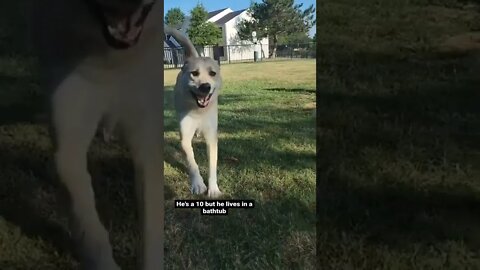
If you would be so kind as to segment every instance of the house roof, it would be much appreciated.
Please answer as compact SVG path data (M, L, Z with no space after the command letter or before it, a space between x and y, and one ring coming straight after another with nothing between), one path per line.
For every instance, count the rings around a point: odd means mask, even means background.
M168 35L166 35L166 39L164 39L164 47L168 47L173 49L181 47L181 46L172 36Z
M231 20L246 10L247 9L244 9L240 10L229 13L226 15L215 21L216 24L224 24Z
M223 11L227 9L228 8L225 8L217 10L209 12L208 13L208 18L206 19L209 19Z

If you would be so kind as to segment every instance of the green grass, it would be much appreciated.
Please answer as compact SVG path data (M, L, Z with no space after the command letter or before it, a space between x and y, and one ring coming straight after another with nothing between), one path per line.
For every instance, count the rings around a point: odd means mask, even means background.
M472 2L447 0L429 1L373 1L340 0L336 1L322 1L318 9L319 36L318 61L318 114L317 131L318 161L317 167L318 189L317 265L324 269L480 269L480 128L480 53L480 7Z
M255 64L222 65L225 83L220 103L219 130L220 128L218 177L220 187L227 198L256 200L255 209L230 209L228 216L201 216L199 209L173 209L174 199L204 198L189 194L188 180L171 103L173 79L178 70L166 71L165 135L166 219L166 269L314 269L315 260L315 132L313 111L315 107L315 61L284 61ZM42 113L45 108L42 103L44 95L39 91L35 57L30 53L22 8L25 2L0 3L0 117L0 269L72 269L77 265L69 237L65 207L52 165L52 146L45 124L38 121L37 115ZM126 269L135 269L135 243L138 238L133 182L133 169L128 151L121 142L105 144L97 137L92 143L89 167L92 174L100 215L111 234L116 259ZM197 140L195 144L196 156L205 180L207 164L205 144Z

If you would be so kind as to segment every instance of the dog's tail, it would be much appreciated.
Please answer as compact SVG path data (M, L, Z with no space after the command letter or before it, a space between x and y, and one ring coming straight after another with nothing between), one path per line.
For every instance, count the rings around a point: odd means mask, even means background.
M176 41L180 43L183 47L187 58L194 57L199 57L199 55L196 49L190 39L176 29L165 25L164 27L165 33L174 37Z

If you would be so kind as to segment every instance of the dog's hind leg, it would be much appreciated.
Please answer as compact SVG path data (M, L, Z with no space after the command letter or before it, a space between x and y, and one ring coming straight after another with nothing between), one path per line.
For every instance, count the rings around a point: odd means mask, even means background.
M206 141L209 161L209 167L208 190L208 197L212 198L216 198L222 195L222 194L218 187L217 180L217 174L218 136L217 130L218 130L217 118L217 114L208 119L203 129L203 133Z
M55 130L56 147L55 160L60 180L69 192L71 207L71 221L72 236L79 248L82 269L89 269L108 270L119 269L113 258L108 232L101 223L96 210L94 193L87 167L87 152L91 141L94 135L102 113L102 105L99 98L95 95L95 89L85 83L82 79L71 76L62 83L53 96L53 122Z
M191 192L194 194L201 194L205 192L207 188L200 173L198 165L195 160L194 153L192 145L192 140L196 130L198 126L197 120L188 116L184 116L180 121L181 144L187 160L190 180L191 184Z

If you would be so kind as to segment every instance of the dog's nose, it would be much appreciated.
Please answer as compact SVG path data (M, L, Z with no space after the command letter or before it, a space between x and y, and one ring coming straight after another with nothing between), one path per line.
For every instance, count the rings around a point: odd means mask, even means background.
M205 83L201 84L198 88L199 91L206 94L210 92L211 86L209 83Z

